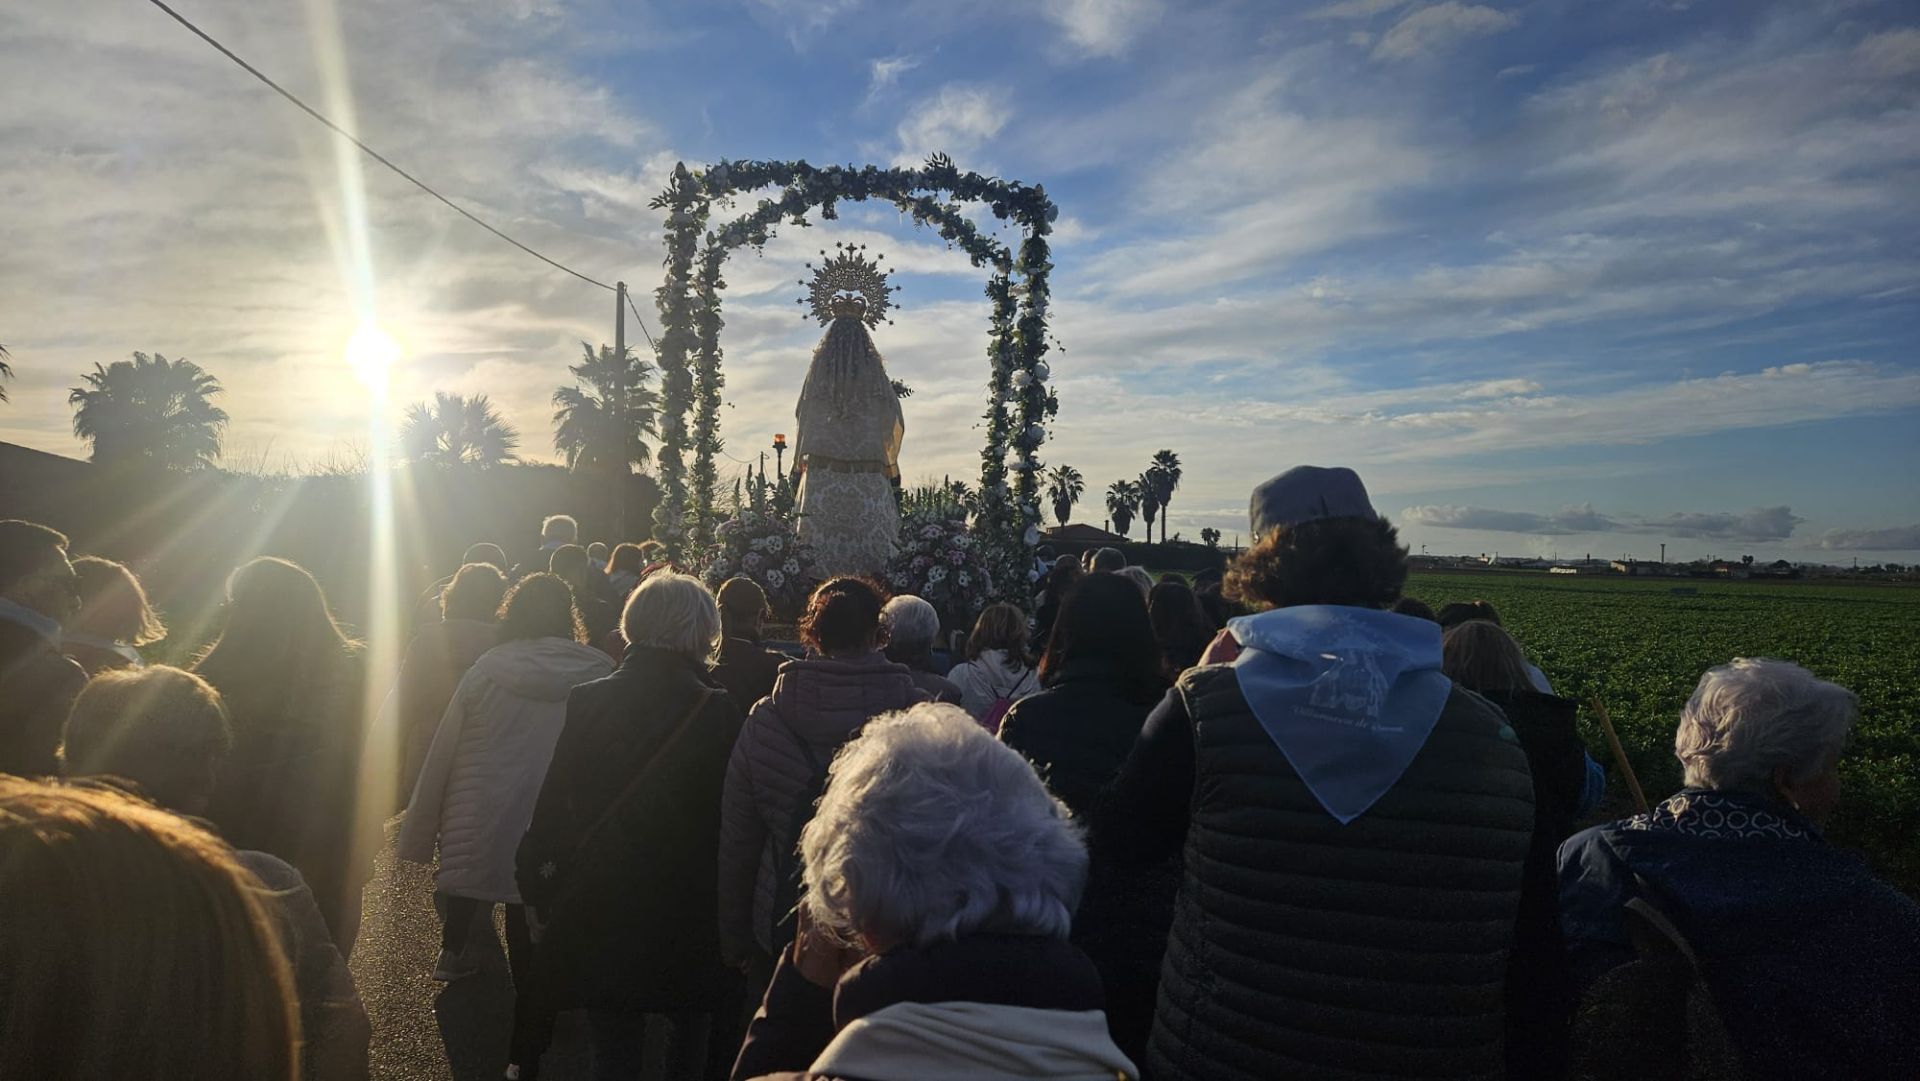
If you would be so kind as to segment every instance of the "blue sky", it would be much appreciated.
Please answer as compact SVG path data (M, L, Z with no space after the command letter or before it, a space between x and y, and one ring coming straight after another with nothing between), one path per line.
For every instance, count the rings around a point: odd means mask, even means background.
M771 0L701 3L181 0L182 12L475 211L586 272L649 290L659 281L659 216L645 207L675 160L799 157L820 162L912 162L937 149L980 171L1044 184L1061 208L1054 283L1060 410L1045 457L1080 467L1092 491L1078 518L1101 520L1096 494L1167 446L1187 462L1172 529L1243 531L1246 493L1262 478L1297 462L1355 465L1409 542L1440 552L1713 556L1876 561L1920 556L1920 21L1910 5L1865 2L1189 3L1125 0L951 3ZM194 358L226 382L235 462L301 467L353 452L366 409L338 356L355 323L346 191L363 192L378 314L408 350L394 392L403 401L440 389L490 393L522 430L528 456L550 457L546 400L580 338L610 338L607 295L543 268L376 170L345 189L329 138L152 9L32 5L0 26L0 251L0 337L16 355L0 437L72 454L64 392L78 372L138 349ZM887 208L848 208L840 221L788 233L729 267L726 437L742 462L784 429L817 328L795 316L802 261L838 239L887 251L907 307L876 337L894 372L914 386L902 467L909 478L973 474L983 400L985 315L978 272Z

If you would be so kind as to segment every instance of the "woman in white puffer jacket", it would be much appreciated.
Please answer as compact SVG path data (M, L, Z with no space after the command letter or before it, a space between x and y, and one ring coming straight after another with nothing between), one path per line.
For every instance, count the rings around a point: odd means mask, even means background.
M603 652L583 644L586 635L569 587L554 575L543 573L526 576L507 593L501 607L500 644L483 654L462 678L436 732L399 832L398 856L419 863L432 862L437 841L439 860L436 884L445 903L442 951L433 978L448 982L478 972L478 955L466 947L476 917L496 903L507 903L508 956L516 986L522 986L530 939L515 880L515 851L525 831L565 719L566 703L572 687L610 675L612 663Z
M998 602L982 610L965 647L967 660L951 668L947 678L962 691L961 706L989 731L997 733L1002 719L1013 703L1041 689L1036 670L1026 662L1025 647L1031 633L1025 613L1014 605Z

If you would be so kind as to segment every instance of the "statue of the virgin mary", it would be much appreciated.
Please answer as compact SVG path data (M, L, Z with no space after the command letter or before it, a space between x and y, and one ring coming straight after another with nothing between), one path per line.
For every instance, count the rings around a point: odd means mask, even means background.
M898 457L905 431L900 401L868 330L885 318L891 290L878 267L849 245L816 271L811 290L813 313L828 328L812 357L796 411L795 469L799 476L796 503L798 537L812 546L821 575L882 573L897 547L898 513L895 491L899 476Z

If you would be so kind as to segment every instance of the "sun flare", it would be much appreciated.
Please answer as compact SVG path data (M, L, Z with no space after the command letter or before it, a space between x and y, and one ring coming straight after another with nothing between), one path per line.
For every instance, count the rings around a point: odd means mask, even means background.
M344 357L357 378L371 390L385 388L392 365L400 359L401 349L393 337L375 324L365 323L356 330L345 346Z

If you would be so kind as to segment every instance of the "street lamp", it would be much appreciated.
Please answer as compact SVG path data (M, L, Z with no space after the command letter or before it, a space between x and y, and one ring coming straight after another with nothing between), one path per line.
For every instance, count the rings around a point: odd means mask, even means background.
M784 452L787 448L786 435L782 433L775 433L772 446L776 453L776 472L784 477Z

